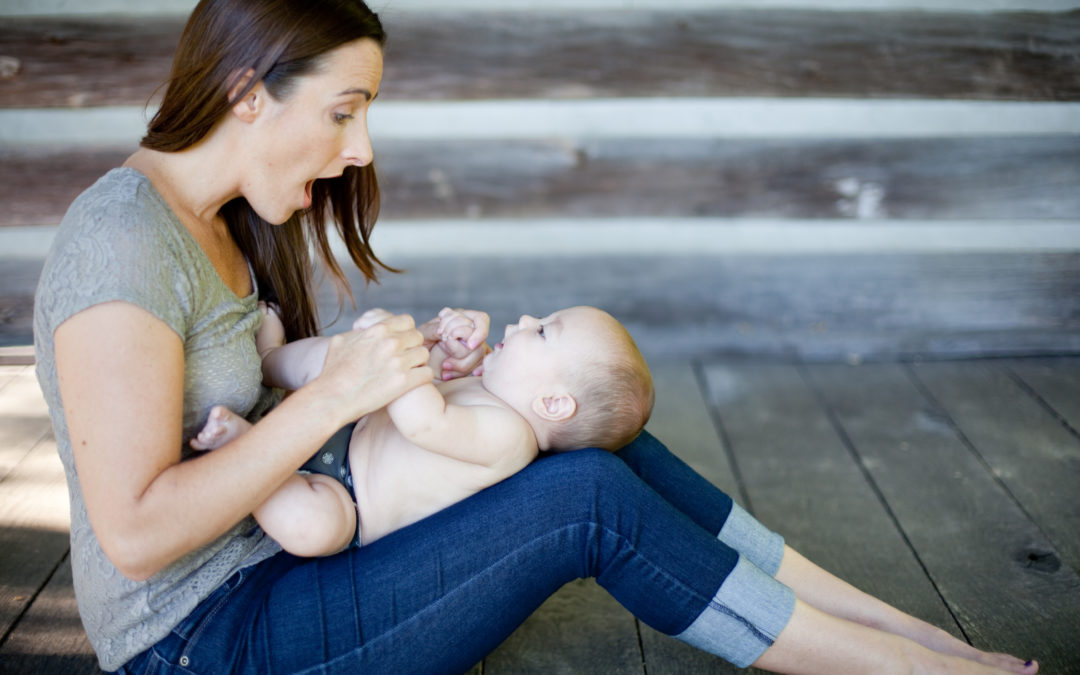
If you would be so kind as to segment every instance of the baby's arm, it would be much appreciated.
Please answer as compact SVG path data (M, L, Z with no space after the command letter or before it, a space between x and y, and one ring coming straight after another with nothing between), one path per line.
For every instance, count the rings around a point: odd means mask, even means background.
M442 394L434 384L427 384L410 391L389 404L387 410L397 429L411 442L427 450L463 461L494 468L505 462L517 465L522 456L532 457L536 448L536 440L528 423L515 411L501 404L456 405L447 403Z
M276 309L271 305L260 303L260 309L263 314L263 321L256 334L256 348L262 360L263 381L265 385L289 390L298 389L319 375L324 365L329 345L329 338L319 337L306 338L285 344L284 328Z

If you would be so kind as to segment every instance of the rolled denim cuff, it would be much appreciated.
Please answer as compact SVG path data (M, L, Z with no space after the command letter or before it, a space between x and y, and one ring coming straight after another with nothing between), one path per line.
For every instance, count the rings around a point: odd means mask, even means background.
M755 662L774 641L789 620L794 610L795 598L793 591L749 562L746 558L740 557L735 567L725 580L705 609L683 632L675 636L679 640L727 660L743 669Z
M780 566L784 551L784 540L782 536L768 529L735 502L730 514L717 536L719 540L737 551L757 567L771 576L775 576Z

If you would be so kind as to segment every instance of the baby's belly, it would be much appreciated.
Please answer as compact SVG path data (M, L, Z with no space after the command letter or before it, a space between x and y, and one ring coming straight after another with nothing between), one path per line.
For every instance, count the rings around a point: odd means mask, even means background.
M350 468L353 474L354 490L360 518L362 543L367 543L421 519L463 499L498 480L489 469L424 450L407 441L396 429L385 411L366 416L363 428L358 424L350 444Z

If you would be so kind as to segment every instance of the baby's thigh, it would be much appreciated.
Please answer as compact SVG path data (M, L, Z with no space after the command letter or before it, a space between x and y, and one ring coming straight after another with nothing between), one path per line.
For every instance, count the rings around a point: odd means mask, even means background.
M342 549L348 545L355 531L357 514L351 495L342 484L330 477L319 474L296 473L289 477L275 493L256 509L254 515L264 530L288 551L297 555L308 556L325 555Z

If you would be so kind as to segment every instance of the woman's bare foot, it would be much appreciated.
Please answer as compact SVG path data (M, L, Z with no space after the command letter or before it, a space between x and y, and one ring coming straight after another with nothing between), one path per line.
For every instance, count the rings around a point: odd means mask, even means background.
M250 427L250 423L223 406L214 406L211 410L206 424L202 430L190 441L190 445L196 450L211 450L219 448L237 437Z
M969 650L974 654L954 654L917 646L927 650L920 654L915 654L911 661L915 673L954 673L958 674L999 673L1036 673L1039 665L1033 661L1025 662L1009 655L983 652L969 646Z
M955 656L992 667L1021 675L1033 675L1038 672L1039 667L1036 661L1026 661L1008 654L982 651L958 639L942 629L933 627L924 633L910 636L913 640L938 653Z

